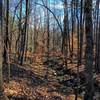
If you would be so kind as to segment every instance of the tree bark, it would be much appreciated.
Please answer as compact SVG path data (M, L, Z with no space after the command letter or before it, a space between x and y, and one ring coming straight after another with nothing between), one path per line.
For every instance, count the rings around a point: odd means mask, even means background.
M2 7L3 4L3 0L0 0L0 100L8 100L8 98L4 95L3 91L4 93L3 86L3 79L2 72L2 68L3 64L2 66L3 60L2 58L3 54L2 56L3 52L3 17L2 19L3 11L2 13L3 9L3 5Z
M85 96L85 100L93 100L94 93L93 78L93 32L92 17L92 0L85 0L85 6L84 10L85 16L85 25L86 39L86 49L85 53L86 53L85 59L86 65L85 64L86 68L86 73L87 83Z
M9 32L8 34L9 30L9 0L7 0L6 3L6 32L4 38L4 55L3 53L4 60L3 60L5 65L6 64L8 63L8 56L7 49L8 51L8 46L9 42L8 44L9 40L9 34L8 36Z

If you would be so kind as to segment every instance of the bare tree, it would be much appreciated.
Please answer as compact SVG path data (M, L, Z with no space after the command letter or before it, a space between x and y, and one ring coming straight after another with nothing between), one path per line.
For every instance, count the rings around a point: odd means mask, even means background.
M8 100L8 98L4 95L3 91L4 93L3 84L3 77L2 72L3 60L2 58L3 54L2 56L3 52L3 44L4 46L3 41L3 16L2 18L3 14L3 11L2 13L3 9L3 0L0 0L0 100Z
M21 47L20 59L20 63L22 66L24 59L25 48L26 38L27 27L28 15L28 6L29 0L26 0L26 11L25 22L23 28L21 42L22 46Z
M84 9L85 17L85 25L86 39L86 52L85 50L86 55L85 59L86 63L86 72L87 84L86 89L85 100L87 100L88 97L88 100L93 100L94 93L93 80L93 28L92 24L93 26L92 21L92 0L85 0L85 5Z
M99 74L100 70L100 25L99 12L99 7L100 1L98 0L96 2L96 28L95 26L96 30L96 51L95 64L96 72L98 72Z
M7 61L8 55L7 53L9 41L9 32L8 34L9 30L9 0L7 0L6 3L6 30L4 38L4 55L3 53L4 59L4 63L7 64L7 63L8 59Z
M62 44L63 50L63 51L65 59L65 64L67 67L67 62L68 48L68 15L67 4L67 0L64 0L64 29L63 34L62 38L63 36L62 40L63 46Z
M2 16L2 0L0 0L0 49L1 47L0 52L0 94L2 94L3 90L3 86L2 73L2 63L3 61L2 56L3 48L2 50L3 46L3 42L2 37L3 29L2 25L3 27Z

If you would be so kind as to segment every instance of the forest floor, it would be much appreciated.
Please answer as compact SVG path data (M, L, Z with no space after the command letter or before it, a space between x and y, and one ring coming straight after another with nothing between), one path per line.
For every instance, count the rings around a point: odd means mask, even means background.
M8 74L7 68L6 66L3 70L4 76L4 93L8 96L10 100L75 100L75 95L77 88L80 88L79 89L79 93L78 100L83 100L83 97L85 89L85 81L86 81L85 77L85 73L84 60L83 61L83 65L79 66L79 77L80 81L79 86L80 87L77 87L77 63L74 59L74 61L72 64L69 59L68 63L68 67L66 68L63 63L63 58L61 57L50 57L49 61L47 61L41 57L38 56L38 58L36 58L34 63L30 63L32 62L30 61L34 59L27 59L27 62L22 65L24 66L19 65L16 61L16 64L15 61L12 61L10 65L11 69L10 78L9 84L7 80ZM95 83L96 97L97 97L99 92L100 86L100 75L95 75ZM100 99L95 99L98 100ZM100 98L99 96L98 98Z

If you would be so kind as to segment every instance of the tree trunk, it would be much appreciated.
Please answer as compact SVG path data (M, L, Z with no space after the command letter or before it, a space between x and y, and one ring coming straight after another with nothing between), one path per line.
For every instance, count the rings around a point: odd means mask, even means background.
M85 16L85 25L86 39L86 49L85 54L86 52L86 59L85 57L86 63L86 73L87 83L85 96L85 100L93 100L94 93L93 78L93 32L92 17L92 0L85 0L85 6L84 10Z
M63 47L64 45L63 49L64 57L66 67L67 67L67 63L68 49L68 15L67 4L67 0L64 0L64 25L63 38Z
M3 20L2 16L3 12L1 11L3 11L2 4L3 0L0 0L0 100L8 100L8 98L4 95L3 90L4 92L3 87L3 80L2 71L2 67L3 65L2 66L3 60L2 58L3 54L2 56L3 52Z
M9 0L7 0L6 3L6 32L4 38L4 55L3 53L4 60L4 64L7 64L8 58L8 54L7 53L8 47L9 37L8 33L9 35L8 31L9 33Z
M96 24L96 51L95 64L95 69L97 73L100 73L100 25L99 12L99 5L100 1L98 0L96 2L96 17L97 15Z
M0 18L0 97L3 89L2 84L3 86L2 75L2 60L3 62L2 56L3 48L2 50L3 46L2 35L3 29L2 24L3 26L2 17L2 0L0 0L0 15L1 13Z
M26 37L27 27L28 15L28 5L29 1L27 0L26 0L26 12L25 23L23 27L22 36L22 40L21 38L22 44L21 49L20 62L21 66L23 64L24 58L25 49Z

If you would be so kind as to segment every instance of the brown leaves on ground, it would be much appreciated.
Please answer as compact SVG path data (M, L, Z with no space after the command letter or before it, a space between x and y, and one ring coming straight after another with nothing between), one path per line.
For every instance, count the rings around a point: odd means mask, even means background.
M66 96L54 90L57 89L51 84L52 85L48 84L50 85L43 84L38 86L33 89L31 89L33 88L29 86L29 88L25 83L21 82L23 83L20 83L14 80L11 80L9 84L5 83L4 86L4 91L7 96L14 96L18 97L21 96L19 97L24 96L26 97L26 100L75 100L75 96L76 95L72 94ZM79 96L78 99L78 100L82 100Z
M51 90L55 90L56 89L52 84L50 85L43 84L35 87L30 86L27 84L26 84L24 80L18 80L20 81L12 80L8 83L4 83L4 91L5 95L7 95L9 97L17 97L15 98L20 97L25 97L26 99L27 100L54 100L52 99L51 98L61 98L58 100L67 100L65 98L67 97L63 95L64 94L59 93L56 91L49 91ZM53 99L55 100L57 99Z
M71 94L67 96L66 100L75 100L75 95L73 94ZM82 100L82 98L80 97L78 97L77 100Z
M22 93L22 89L21 84L13 80L8 83L4 83L4 93L8 96L17 95Z

